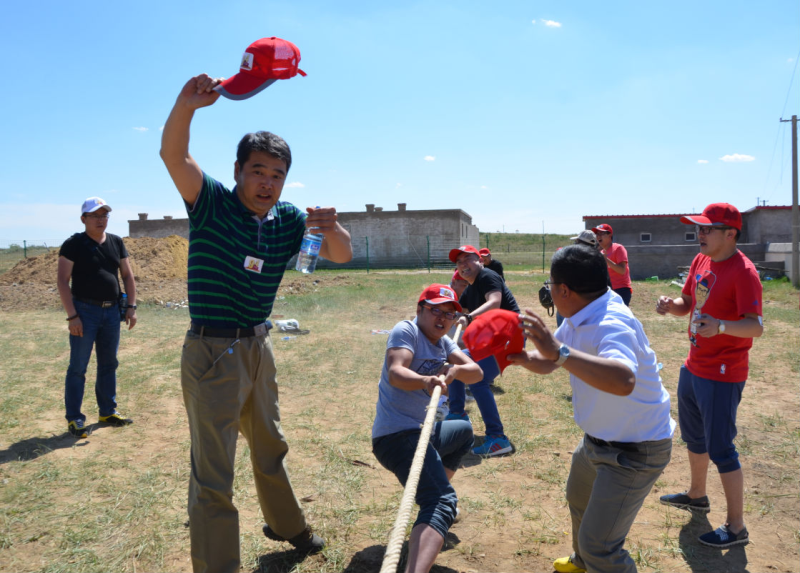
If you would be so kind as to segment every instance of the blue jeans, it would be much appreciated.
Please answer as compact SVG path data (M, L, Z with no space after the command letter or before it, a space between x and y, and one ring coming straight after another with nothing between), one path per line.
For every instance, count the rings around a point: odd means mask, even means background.
M434 425L421 472L415 499L420 509L415 525L424 524L434 528L444 539L456 516L457 496L445 473L444 468L456 471L463 456L471 450L474 441L471 424L465 421L441 421ZM405 486L420 436L421 430L407 430L373 439L373 453L381 464L395 475L403 486Z
M485 374L480 382L470 385L470 389L477 404L486 428L486 436L500 436L505 437L503 426L501 422L494 395L490 387L491 383L500 373L499 367L495 358L491 356L477 362ZM449 385L449 407L451 412L459 414L464 413L465 405L465 384L457 380ZM469 350L464 350L465 354L469 355Z
M116 409L116 370L118 366L117 354L120 337L120 314L118 306L103 308L74 300L74 304L83 326L83 337L70 335L70 361L65 380L66 421L86 420L86 416L81 412L85 383L85 375L94 345L97 359L97 371L95 391L100 416L112 415Z

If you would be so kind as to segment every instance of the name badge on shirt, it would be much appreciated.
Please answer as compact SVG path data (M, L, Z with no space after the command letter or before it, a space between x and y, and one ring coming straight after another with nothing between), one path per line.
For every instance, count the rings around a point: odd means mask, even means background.
M244 263L244 268L249 271L260 273L262 269L264 262L263 260L250 256L246 256Z

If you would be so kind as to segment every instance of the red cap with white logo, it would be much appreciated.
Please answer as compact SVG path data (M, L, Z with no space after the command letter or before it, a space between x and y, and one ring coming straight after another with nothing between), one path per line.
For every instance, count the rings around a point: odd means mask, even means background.
M299 62L301 58L299 49L291 42L275 37L258 39L246 49L241 61L239 73L221 82L213 89L231 100L243 100L255 95L279 79L289 79L299 74L306 77L306 73L298 68Z
M426 302L433 304L453 303L458 312L462 312L462 307L460 305L453 289L446 285L440 284L430 284L421 294L418 302Z

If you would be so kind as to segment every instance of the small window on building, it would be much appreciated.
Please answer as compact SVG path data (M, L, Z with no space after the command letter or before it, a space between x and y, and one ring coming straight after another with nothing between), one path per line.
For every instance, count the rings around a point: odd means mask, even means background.
M694 232L686 232L685 235L685 241L689 242L693 242L696 241L696 233Z
M650 233L640 233L640 242L651 242L652 240L652 234Z

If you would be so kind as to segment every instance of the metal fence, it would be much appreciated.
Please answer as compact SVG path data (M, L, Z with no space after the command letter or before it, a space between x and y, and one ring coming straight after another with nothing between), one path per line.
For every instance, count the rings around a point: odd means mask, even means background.
M0 241L0 273L7 271L20 261L26 258L34 257L48 252L52 249L58 249L64 240L55 240L51 241L31 239L21 239L19 240L12 240Z

